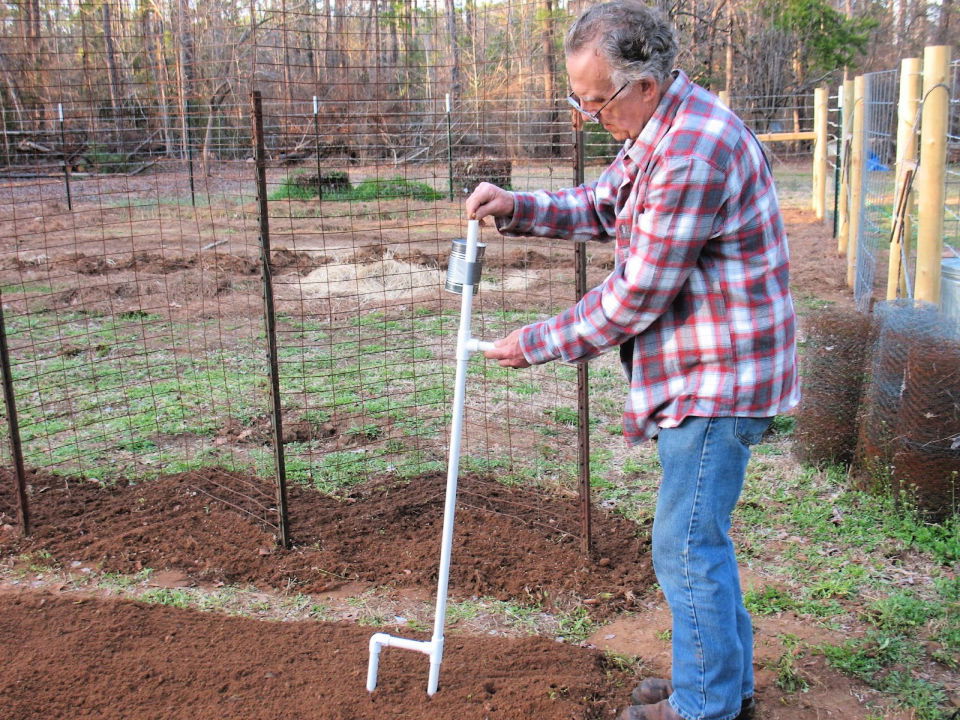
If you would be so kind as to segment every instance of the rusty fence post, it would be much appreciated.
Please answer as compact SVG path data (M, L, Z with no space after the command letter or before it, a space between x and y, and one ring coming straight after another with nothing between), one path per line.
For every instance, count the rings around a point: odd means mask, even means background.
M587 363L577 363L578 452L578 484L581 518L581 552L588 557L592 554L592 528L591 505L590 468L589 387L589 369ZM575 245L575 293L578 300L586 293L586 244L578 241ZM578 186L584 182L584 131L575 127L573 131L574 160L573 164L574 184Z
M26 476L23 459L21 442L15 398L13 377L2 305L0 301L0 365L2 369L3 393L7 419L11 454L14 465L15 474L18 517L22 534L27 536L30 532L30 517L26 486Z
M270 368L270 388L275 467L277 485L276 490L279 519L279 543L287 549L290 545L287 494L283 440L275 312L271 270L265 151L263 125L262 98L260 91L253 91L251 95L252 101L254 151L255 159L258 211L265 326L268 343L268 356Z

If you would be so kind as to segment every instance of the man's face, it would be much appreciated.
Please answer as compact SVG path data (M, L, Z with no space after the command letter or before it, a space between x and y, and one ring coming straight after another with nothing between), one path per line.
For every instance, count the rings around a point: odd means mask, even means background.
M611 81L609 64L595 49L589 47L566 58L566 65L571 88L584 110L594 114L602 108L599 119L604 128L618 141L635 140L655 112L662 93L659 85L650 79L633 82L614 97L619 88ZM585 120L580 113L575 113L580 120ZM604 106L612 98L611 102Z

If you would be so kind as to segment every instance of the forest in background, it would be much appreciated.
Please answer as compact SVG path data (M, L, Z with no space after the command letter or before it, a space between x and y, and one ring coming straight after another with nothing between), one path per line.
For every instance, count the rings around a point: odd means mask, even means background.
M251 90L263 93L270 150L275 157L295 159L305 154L352 158L390 157L395 161L436 159L446 152L446 104L448 96L456 126L455 141L464 156L479 144L508 156L547 157L555 153L568 126L562 98L567 92L562 55L563 32L585 3L559 0L508 0L480 3L470 0L253 0L249 3L202 0L23 0L0 5L0 115L2 122L0 164L7 167L60 157L128 161L141 157L183 158L196 153L203 163L249 155ZM895 68L900 58L920 55L925 44L945 44L957 23L952 0L853 1L838 7L825 0L657 0L679 31L681 51L677 64L704 86L742 99L775 97L783 105L823 84L835 85L845 73Z

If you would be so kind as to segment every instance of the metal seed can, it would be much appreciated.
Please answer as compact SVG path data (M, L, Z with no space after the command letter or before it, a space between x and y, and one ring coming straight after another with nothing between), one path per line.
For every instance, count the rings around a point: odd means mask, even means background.
M445 290L458 294L463 294L463 284L472 284L474 294L479 292L482 269L482 260L486 245L482 243L477 243L476 250L476 260L472 263L467 262L466 258L467 244L465 239L457 238L452 241L451 252L449 257L445 285Z

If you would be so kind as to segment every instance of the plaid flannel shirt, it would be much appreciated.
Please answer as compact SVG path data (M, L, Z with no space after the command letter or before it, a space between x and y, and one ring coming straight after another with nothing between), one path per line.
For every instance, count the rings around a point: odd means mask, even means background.
M525 326L520 345L527 360L535 365L555 359L580 362L619 345L630 385L623 421L624 434L631 445L656 435L661 427L676 427L686 416L771 416L795 406L799 399L795 343L795 315L788 284L788 248L771 174L758 141L734 113L679 71L636 141L627 141L617 157L595 183L556 192L514 193L515 213L498 224L503 235L615 241L615 269L574 306L552 318Z

